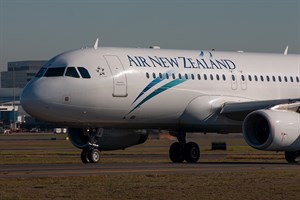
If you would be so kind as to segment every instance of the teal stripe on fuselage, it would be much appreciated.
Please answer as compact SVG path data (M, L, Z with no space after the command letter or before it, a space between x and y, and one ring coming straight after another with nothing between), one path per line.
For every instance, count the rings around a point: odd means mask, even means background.
M136 106L127 114L129 114L135 110L137 108L152 98L161 93L173 87L186 81L186 79L184 78L182 79L176 79L162 86L154 91L145 98Z
M157 84L166 79L166 74L171 73L175 70L170 70L162 74L162 78L158 77L149 83L143 90L136 98L131 105L132 105L144 94L150 89Z
M131 105L135 103L139 98L151 88L162 81L163 79L164 81L165 77L164 75L162 79L161 79L158 77L148 84L143 90L136 98Z

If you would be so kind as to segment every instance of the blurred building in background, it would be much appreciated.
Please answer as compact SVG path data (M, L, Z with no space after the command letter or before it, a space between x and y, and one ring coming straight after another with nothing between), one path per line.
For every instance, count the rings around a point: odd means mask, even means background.
M1 72L1 88L24 88L25 86L38 71L45 63L47 61L17 61L13 62L8 62L7 71Z
M20 104L20 96L23 89L26 85L35 75L39 70L46 62L42 60L35 61L31 60L29 61L20 61L8 62L7 71L0 72L0 81L1 85L0 90L0 125L6 128L16 129L25 124L30 127L33 126L43 126L43 123L35 120L28 115L22 108Z

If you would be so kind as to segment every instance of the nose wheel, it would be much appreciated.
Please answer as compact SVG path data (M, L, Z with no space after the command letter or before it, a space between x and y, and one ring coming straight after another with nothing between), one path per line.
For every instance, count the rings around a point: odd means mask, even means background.
M101 129L86 129L85 132L85 136L88 137L88 147L82 150L81 155L81 159L82 163L98 163L100 160L100 152L98 149L99 145L98 144L98 138L100 137L101 133Z
M185 132L180 132L175 134L173 133L172 135L176 136L179 142L176 142L171 145L169 151L169 156L172 162L177 163L182 163L184 160L189 163L195 163L199 160L200 156L200 149L198 145L194 142L188 142L187 144L185 139L186 135Z
M84 163L98 163L100 160L100 151L97 149L93 149L87 148L89 149L84 149L81 153L81 161Z

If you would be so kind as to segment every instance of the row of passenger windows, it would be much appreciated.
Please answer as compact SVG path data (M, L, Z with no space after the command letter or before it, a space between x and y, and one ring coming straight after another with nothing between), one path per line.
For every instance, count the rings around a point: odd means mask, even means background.
M87 69L83 67L76 67L78 68L72 67L57 67L55 68L41 68L39 72L37 73L36 77L43 77L41 76L48 77L53 77L66 76L76 78L80 78L80 76L81 74L81 77L86 79L90 79L91 77ZM78 74L80 73L80 75ZM79 73L78 72L79 70Z
M158 78L162 79L166 78L167 79L177 79L175 78L184 79L190 79L194 80L196 79L201 80L202 78L205 80L209 80L207 79L214 80L221 80L226 81L226 75L224 74L221 75L217 74L216 75L210 74L209 75L205 74L195 74L197 75L191 74L182 74L180 73L176 75L177 74L171 73L172 74L165 73L167 74L157 73L159 74L154 73L153 72L151 76L147 71L146 76L148 79L152 77L154 79L158 77ZM299 78L297 75L296 77L290 76L265 76L261 75L259 76L255 75L251 75L245 76L246 75L241 75L241 80L245 82L248 77L248 81L265 81L269 82L271 81L276 82L277 80L280 82L295 82L299 83ZM232 74L231 76L231 80L235 81L236 80L236 76Z

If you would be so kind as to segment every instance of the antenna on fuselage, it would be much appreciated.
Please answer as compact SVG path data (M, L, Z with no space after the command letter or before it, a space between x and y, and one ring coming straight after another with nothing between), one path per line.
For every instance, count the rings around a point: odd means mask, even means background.
M284 55L287 55L288 53L288 46L287 46L284 52Z
M95 42L94 47L95 50L99 48L98 47L99 38L97 38Z

